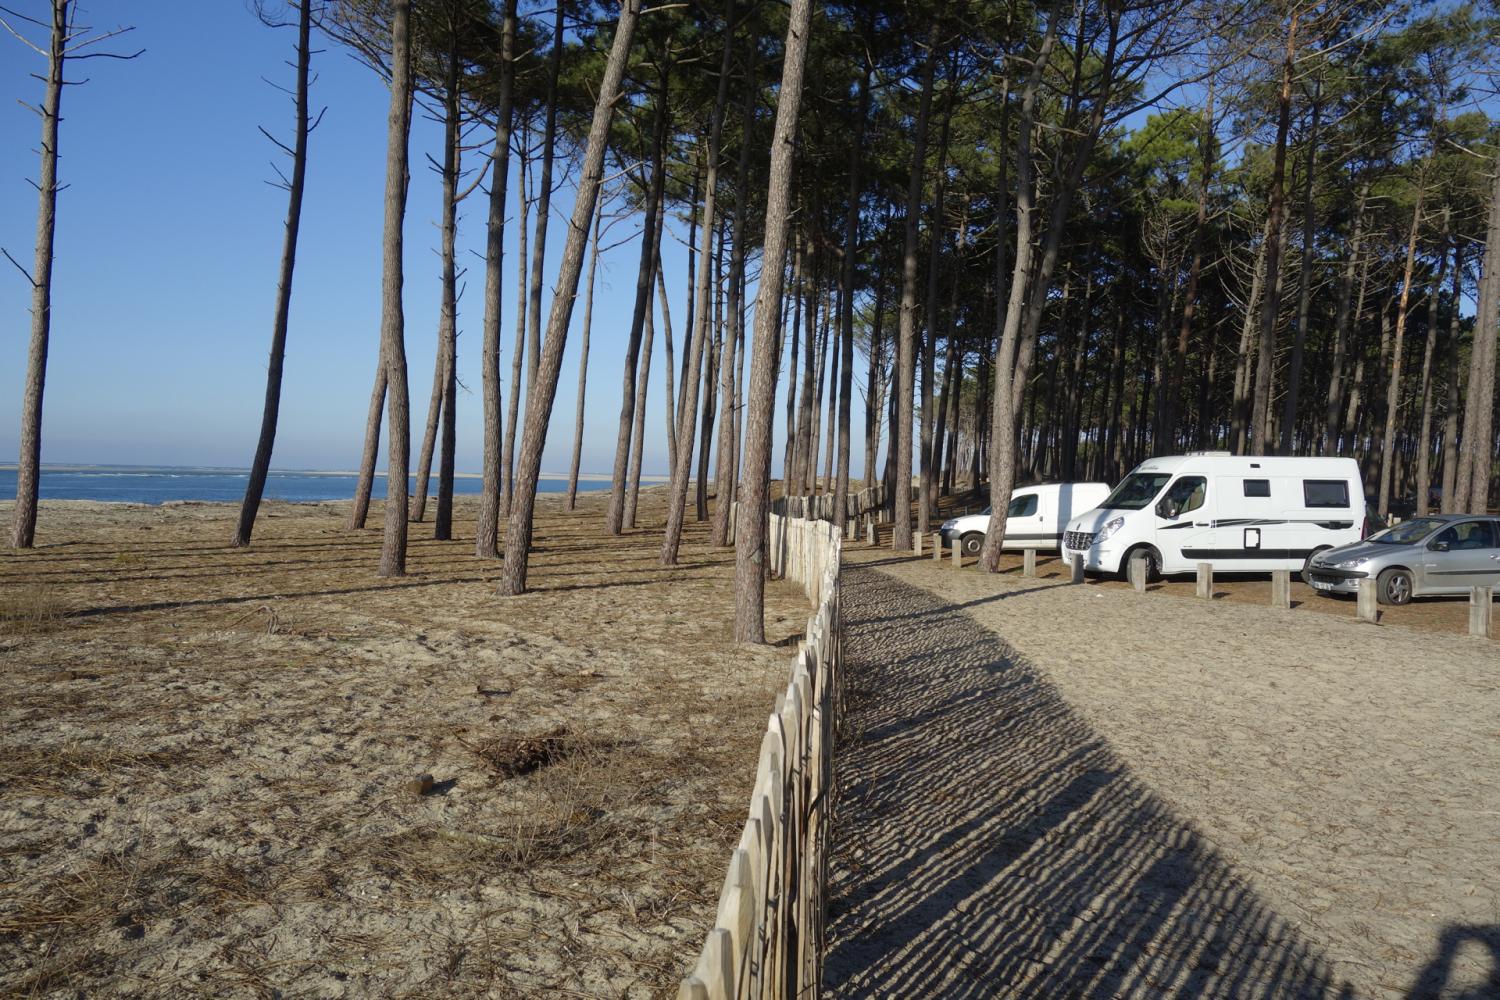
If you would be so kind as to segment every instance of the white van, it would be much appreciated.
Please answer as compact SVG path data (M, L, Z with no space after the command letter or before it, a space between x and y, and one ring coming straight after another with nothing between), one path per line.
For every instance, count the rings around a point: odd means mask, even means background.
M1051 551L1058 548L1064 526L1079 513L1092 509L1110 494L1109 485L1102 483L1051 483L1017 488L1012 491L1008 508L1007 525L1002 548L1013 550L1032 548ZM944 548L949 549L955 539L959 540L963 554L975 556L981 549L989 526L991 509L987 507L982 513L949 520L943 523L940 533Z
M1122 574L1136 551L1146 554L1150 576L1196 572L1196 563L1207 562L1220 572L1264 572L1280 569L1304 571L1313 553L1359 540L1364 533L1365 499L1357 463L1349 458L1231 456L1228 452L1202 452L1150 459L1133 470L1097 508L1068 522L1061 553L1066 561L1081 554L1085 570Z

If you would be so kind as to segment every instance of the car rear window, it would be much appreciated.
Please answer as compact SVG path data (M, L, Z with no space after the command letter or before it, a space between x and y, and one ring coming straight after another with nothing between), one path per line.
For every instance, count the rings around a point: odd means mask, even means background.
M1349 507L1348 482L1341 480L1303 480L1303 489L1306 508L1334 508L1345 509Z

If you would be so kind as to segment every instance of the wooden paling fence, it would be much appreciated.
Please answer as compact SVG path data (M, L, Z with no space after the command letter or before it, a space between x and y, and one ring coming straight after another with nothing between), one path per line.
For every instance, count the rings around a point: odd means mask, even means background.
M817 997L821 980L825 922L833 740L841 703L838 695L842 640L839 613L840 536L832 523L771 515L768 545L772 573L802 585L815 609L792 666L789 683L778 697L763 737L748 817L729 863L714 922L691 973L680 984L678 1000L782 1000Z
M806 519L833 520L835 499L832 492L809 496L789 496L777 498L771 502L771 512L776 515ZM877 485L858 491L851 491L846 498L845 518L857 518L872 510L881 508L885 501L883 486Z

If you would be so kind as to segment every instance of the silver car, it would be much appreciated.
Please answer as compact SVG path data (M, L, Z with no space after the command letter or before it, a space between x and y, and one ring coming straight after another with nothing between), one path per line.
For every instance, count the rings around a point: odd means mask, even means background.
M1466 594L1475 586L1500 587L1500 518L1466 515L1443 515L1413 518L1379 532L1362 541L1314 553L1309 559L1303 579L1321 593L1357 594L1360 579L1375 578L1377 598L1381 604L1405 605L1415 596Z

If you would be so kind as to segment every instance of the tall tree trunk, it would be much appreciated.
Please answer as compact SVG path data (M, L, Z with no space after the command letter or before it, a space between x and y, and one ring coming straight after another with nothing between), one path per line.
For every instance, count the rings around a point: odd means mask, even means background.
M33 548L39 493L43 400L50 331L51 291L58 187L57 174L60 103L67 46L72 27L68 0L52 0L52 19L45 95L41 111L42 125L39 200L33 272L29 275L32 285L31 332L23 396L12 541L14 548Z
M774 403L778 306L781 300L791 200L790 196L797 119L801 101L812 0L792 0L770 157L761 278L758 285L750 382L746 396L747 414L744 453L744 475L736 531L735 641L753 643L764 643L764 578L767 571L765 545L771 450L771 414Z
M298 15L298 54L295 99L296 128L293 145L293 166L288 188L289 198L276 301L261 430L235 532L231 543L235 548L249 545L270 464L277 426L289 312L306 169L307 146L310 123L308 93L309 89L311 0L300 0Z
M1294 437L1311 296L1315 229L1314 183L1317 160L1317 146L1321 101L1321 78L1315 82L1312 98L1303 193L1302 221L1303 233L1296 326L1287 374L1280 432L1280 453L1287 456L1294 453Z
M1448 258L1447 254L1451 223L1451 207L1445 206L1443 213L1443 228L1438 272L1432 282L1429 293L1420 395L1420 427L1417 440L1416 513L1422 517L1430 512L1431 471L1430 464L1432 448L1433 386L1432 369L1438 338L1438 306Z
M1060 14L1055 4L1049 7L1047 25L1023 91L1017 140L1016 251L1003 317L998 317L1000 329L996 354L989 467L992 516L980 556L980 567L987 572L997 572L1009 500L1014 481L1016 450L1015 427L1016 414L1012 399L1018 366L1013 370L1033 252L1032 239L1034 196L1032 137L1040 79L1055 45Z
M1161 431L1168 434L1178 427L1182 391L1192 328L1197 308L1207 226L1208 198L1215 160L1213 126L1215 91L1212 79L1209 84L1203 129L1200 138L1200 176L1197 206L1192 239L1193 245L1176 345L1168 378Z
M803 280L803 255L800 237L794 237L791 289L790 293L793 304L790 332L790 355L788 367L788 385L785 404L785 417L786 441L783 456L783 494L789 495L796 491L793 485L796 468L797 369L800 334L802 299L800 291Z
M655 328L653 303L648 282L648 297L639 362L639 376L636 382L636 397L634 405L631 453L628 467L625 502L622 518L622 529L633 529L636 525L636 517L644 442L646 407L649 391L649 380ZM662 229L662 213L658 211L656 241L659 247ZM659 255L652 268L659 266Z
M403 273L403 228L408 186L408 148L412 102L411 57L409 38L410 0L392 0L391 101L388 122L388 143L383 236L382 309L382 353L387 374L388 433L387 492L384 513L384 530L379 576L396 577L405 574L410 449L409 406L402 297Z
M818 290L821 281L822 259L814 243L810 248L813 263L811 279L803 287L804 312L803 350L805 355L799 397L795 456L793 477L787 488L789 494L805 495L808 491L812 431L811 426L815 409L814 394L816 390Z
M1264 296L1261 307L1258 355L1250 426L1252 455L1264 455L1269 445L1271 405L1271 385L1274 373L1275 337L1280 301L1281 233L1283 225L1286 148L1290 121L1291 93L1295 62L1298 14L1294 13L1290 19L1282 71L1277 134L1268 202L1268 230Z
M569 324L577 290L589 228L596 207L613 108L620 95L621 84L641 6L641 0L622 0L615 32L588 135L574 206L552 302L535 391L528 394L524 427L507 530L504 565L498 589L501 595L514 596L525 592L534 514L534 504L543 448L556 391Z
M1401 291L1398 302L1393 345L1391 353L1390 374L1387 390L1385 424L1382 445L1382 457L1378 504L1378 514L1388 514L1393 470L1405 328L1410 300L1410 290L1415 259L1415 251L1421 223L1425 190L1419 187L1407 244Z
M368 406L366 428L354 499L347 525L352 531L365 528L373 486L373 482L379 447L383 414L387 394L388 372L385 364L383 340L377 360L377 367L371 395Z
M714 301L713 336L706 344L704 363L703 404L700 408L701 429L697 455L697 470L694 478L695 518L700 522L707 519L707 485L710 459L712 452L712 434L718 397L719 359L725 337L723 319L723 248L725 232L722 224L717 240L713 280Z
M503 474L501 466L502 430L500 364L503 247L515 71L514 50L517 16L517 0L506 0L502 34L502 61L487 226L482 373L484 417L482 489L476 531L476 556L493 559L498 556L500 501Z
M911 550L912 530L910 511L913 467L912 414L914 408L918 310L917 295L918 231L926 165L927 134L938 58L938 34L935 25L927 40L927 50L922 69L920 97L914 126L911 163L905 209L901 294L896 359L897 369L895 410L899 418L892 430L892 442L895 458L893 502L894 513L893 544L897 550Z
M581 458L582 437L584 428L587 369L589 354L595 282L598 259L598 247L602 217L602 204L595 214L590 252L590 259L585 296L585 309L580 352L578 384L575 417L575 435L571 461L566 505L569 512L575 509Z
M1244 452L1251 412L1251 352L1258 315L1257 311L1264 282L1265 268L1269 245L1270 225L1268 220L1263 228L1262 238L1256 254L1249 297L1245 300L1245 310L1242 321L1234 374L1230 436L1231 450L1238 454Z
M875 285L875 302L871 326L867 371L865 417L866 445L863 484L867 489L875 486L878 480L876 469L879 453L881 418L883 395L879 390L885 379L883 325L885 279L883 261L877 264L874 277Z
M655 269L657 296L661 309L664 340L664 409L669 463L675 454L676 434L674 388L673 379L674 373L673 332L670 310L659 244Z
M705 176L701 226L702 231L695 291L695 312L692 316L680 405L682 411L677 430L677 449L669 485L667 519L660 562L669 566L677 562L695 439L693 428L697 412L704 348L709 332L709 303L713 241L717 228L716 204L717 182L724 118L732 60L736 0L725 0L725 37L716 96L711 114Z
M934 386L936 370L939 270L945 225L946 167L954 101L958 87L956 54L950 64L935 166L932 217L929 232L928 270L924 306L924 332L921 336L921 384L919 410L918 461L919 480L917 530L922 535L928 534L936 491L934 479Z
M530 133L527 121L523 115L520 131L518 185L520 208L517 230L518 248L517 261L517 302L511 371L502 459L504 479L501 510L502 516L508 517L514 481L515 456L515 439L518 432L528 304L528 222L531 205L528 189L530 169L529 143Z
M1461 300L1463 268L1462 242L1455 241L1453 247L1452 304L1445 346L1446 394L1443 433L1442 484L1441 513L1450 514L1458 511L1455 501L1458 469L1459 372L1460 318L1458 305Z
M848 202L845 221L844 254L841 271L840 324L840 349L842 358L837 423L838 444L837 477L834 489L834 524L841 532L845 528L850 477L851 439L852 374L854 358L854 314L853 305L859 242L859 224L862 183L861 169L866 122L869 114L871 67L867 62L859 81L855 131L850 148ZM869 477L874 460L867 450L865 476ZM867 384L867 392L874 393L874 386L872 377ZM873 358L874 347L872 339L871 352Z
M1496 154L1486 237L1470 361L1469 390L1461 439L1457 489L1458 511L1486 512L1494 448L1492 432L1497 349L1496 343L1497 319L1500 315L1500 250L1500 154Z
M606 528L610 534L619 534L623 528L630 448L634 425L634 409L639 351L650 302L652 277L657 258L657 216L661 209L665 175L664 160L669 112L668 105L668 77L664 70L660 77L653 134L651 176L646 194L647 199L631 324L627 340L622 379L621 410L612 475L610 504L606 516Z
M1349 245L1348 255L1340 279L1334 327L1334 342L1330 366L1328 399L1325 407L1323 437L1319 449L1336 447L1341 437L1341 429L1339 419L1344 393L1345 379L1343 370L1345 363L1354 279L1362 244L1365 213L1369 190L1369 181L1364 181L1360 187L1354 214L1354 226Z
M531 248L532 258L528 299L528 340L527 393L532 392L537 377L541 330L541 306L545 250L550 220L550 204L553 176L558 98L558 84L563 46L565 4L559 0L554 6L554 26L548 71L541 172L537 193L535 233Z
M445 328L440 319L431 391L422 444L419 451L410 516L412 521L420 522L424 519L426 502L429 490L431 461L435 450L446 381L445 361L446 357Z

